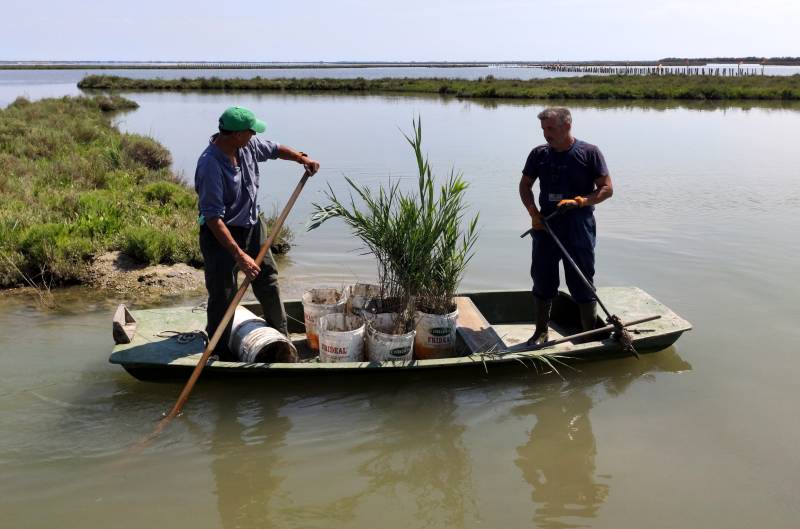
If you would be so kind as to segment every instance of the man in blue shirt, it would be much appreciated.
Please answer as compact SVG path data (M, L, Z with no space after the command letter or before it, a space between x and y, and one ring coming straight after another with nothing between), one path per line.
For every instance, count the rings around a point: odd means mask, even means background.
M547 221L550 227L588 280L592 283L594 274L594 253L596 230L593 212L595 205L611 197L613 193L612 181L603 156L598 147L574 138L571 133L572 116L568 108L547 108L538 115L546 144L534 148L528 156L519 185L519 194L532 219L533 240L531 274L533 279L533 288L536 329L527 344L532 345L548 341L548 326L553 299L557 294L559 283L559 262L562 258L561 251L552 238L544 229L543 218L558 210L564 212ZM595 329L596 315L596 304L594 292L584 284L572 267L564 264L564 275L570 294L578 304L583 330ZM535 203L532 187L538 178L540 188L538 209Z
M199 198L199 209L201 224L199 240L205 264L205 281L208 292L207 325L206 330L210 337L215 332L237 290L236 274L239 269L250 279L254 294L261 304L267 324L288 336L286 318L278 287L277 270L272 254L268 252L260 267L255 264L262 237L258 213L257 198L260 177L258 163L277 158L299 162L311 176L319 170L319 163L304 153L274 142L257 138L255 134L264 132L267 126L248 109L235 106L227 109L219 119L219 132L211 137L209 144L199 158L195 175L195 188ZM221 360L237 360L227 348L230 330L230 322L215 351Z

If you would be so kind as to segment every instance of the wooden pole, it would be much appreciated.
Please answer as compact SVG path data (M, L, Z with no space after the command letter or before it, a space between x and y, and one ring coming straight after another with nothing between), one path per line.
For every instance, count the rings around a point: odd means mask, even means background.
M245 277L224 315L222 320L210 340L199 361L173 407L158 424L157 433L167 426L172 419L179 415L210 356L220 339L233 315L247 288L250 284L249 278ZM260 266L267 252L280 231L284 222L308 179L311 175L307 171L298 183L285 207L276 221L268 238L261 247L255 261L256 266Z

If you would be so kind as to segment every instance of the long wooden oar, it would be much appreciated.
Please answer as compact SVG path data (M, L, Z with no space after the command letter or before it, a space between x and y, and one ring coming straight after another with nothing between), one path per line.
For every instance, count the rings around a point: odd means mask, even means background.
M210 356L220 339L233 315L247 288L250 284L250 280L247 275L235 295L216 330L207 345L199 361L173 407L161 420L156 429L156 434L164 429L172 419L179 415ZM311 175L305 172L280 215L276 221L268 238L261 247L255 259L255 265L260 266L267 252L280 231L284 222L302 190L306 182Z

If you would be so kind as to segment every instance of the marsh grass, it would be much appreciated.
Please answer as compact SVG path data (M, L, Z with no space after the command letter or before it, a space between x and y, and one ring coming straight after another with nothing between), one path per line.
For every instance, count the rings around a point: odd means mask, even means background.
M43 99L35 103L20 98L0 112L0 220L0 230L4 234L0 242L0 287L19 284L54 285L83 281L91 258L106 251L137 249L131 256L146 262L186 262L197 265L201 260L196 240L196 202L191 191L168 171L171 159L167 150L152 139L134 134L122 134L110 124L109 113L137 107L136 103L117 96Z
M195 192L170 171L171 157L169 151L152 138L120 132L110 124L110 113L138 107L135 102L113 95L90 97L69 97L33 102L20 98L0 112L0 278L0 288L24 284L41 288L84 281L92 258L108 251L121 250L141 263L156 264L186 263L197 267L202 264L197 235L197 200Z

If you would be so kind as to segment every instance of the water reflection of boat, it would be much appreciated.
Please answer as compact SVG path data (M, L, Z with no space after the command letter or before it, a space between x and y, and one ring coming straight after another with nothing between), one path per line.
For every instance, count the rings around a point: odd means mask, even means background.
M302 304L298 301L286 302L293 341L302 355L299 363L250 363L213 361L205 369L204 376L225 374L296 375L300 376L358 374L385 372L417 372L453 369L483 371L548 357L562 359L598 359L622 354L621 344L606 334L593 337L591 341L580 343L568 341L535 351L519 352L515 348L532 334L532 299L529 291L507 291L503 292L484 292L464 295L474 313L470 315L464 311L459 316L459 337L473 344L479 339L488 339L486 348L472 352L462 343L462 355L454 358L406 361L319 363L307 346L304 334ZM164 331L190 332L205 327L205 313L189 307L140 310L133 313L138 325L130 343L118 344L109 358L111 363L120 364L135 377L143 379L186 378L200 358L204 346L203 339L185 340L172 335L163 336ZM668 308L640 289L633 287L606 287L597 290L609 310L625 323L656 315L660 318L629 327L635 347L641 352L657 351L672 345L691 325ZM579 320L577 307L569 296L562 293L554 303L550 339L577 334ZM259 314L258 304L246 307Z
M517 448L516 464L531 487L531 499L535 506L533 521L536 527L552 528L589 527L609 495L611 475L597 475L595 461L597 447L590 417L591 409L607 398L613 398L623 393L634 381L659 372L674 373L691 370L691 366L671 348L658 354L644 357L639 361L629 360L624 363L598 363L582 366L580 374L567 382L558 382L558 387L528 386L519 399L522 403L512 410L512 415L536 420L526 443Z
M605 398L613 398L623 393L633 381L658 372L679 372L692 369L690 364L679 357L673 348L658 354L644 357L639 361L631 360L622 365L618 363L602 363L583 366L581 375L567 382L558 382L559 387L528 386L520 397L523 402L511 411L514 416L535 419L527 443L517 448L517 458L515 462L532 489L531 498L535 506L534 526L545 528L588 527L609 495L611 475L597 475L595 461L597 446L590 419L590 410Z
M218 511L224 528L254 527L275 527L277 517L272 501L279 494L284 478L280 471L281 464L280 449L286 444L286 436L291 428L291 420L279 412L286 403L285 396L273 395L268 399L254 395L250 398L243 398L240 393L235 400L224 394L213 399L219 403L219 418L216 422L210 442L209 454L213 457L210 467L215 479Z

